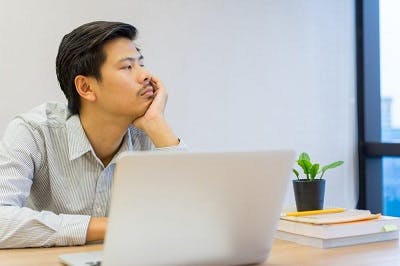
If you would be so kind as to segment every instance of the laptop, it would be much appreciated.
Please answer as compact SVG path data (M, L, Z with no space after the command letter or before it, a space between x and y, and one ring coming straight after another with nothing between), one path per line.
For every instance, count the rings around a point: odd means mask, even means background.
M268 257L289 181L290 172L294 161L295 152L287 150L277 151L219 152L129 152L121 154L116 164L108 224L103 251L59 255L60 262L69 265L98 265L100 260L102 265L235 265L254 264L264 262Z

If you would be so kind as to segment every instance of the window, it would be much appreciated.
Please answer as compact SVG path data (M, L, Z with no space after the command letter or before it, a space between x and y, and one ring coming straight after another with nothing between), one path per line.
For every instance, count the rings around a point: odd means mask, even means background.
M400 35L398 29L400 25L400 18L397 13L400 7L400 2L396 0L360 0L356 2L357 40L357 69L359 145L359 160L360 196L357 208L365 208L375 212L381 212L386 215L400 216L400 75L399 71L400 57Z
M400 18L398 15L400 4L399 0L381 0L379 8L380 28L379 34L380 44L380 62L381 68L380 75L381 84L380 88L381 96L381 121L382 142L391 143L400 143L400 77L399 73L400 59L400 35L398 31L400 24ZM400 158L383 157L383 213L395 216L400 216Z

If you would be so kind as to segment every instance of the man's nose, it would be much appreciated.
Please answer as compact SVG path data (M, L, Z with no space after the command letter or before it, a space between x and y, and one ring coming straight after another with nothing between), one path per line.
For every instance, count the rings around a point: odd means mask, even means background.
M151 75L148 70L143 67L140 67L139 80L140 83L149 83L151 79Z

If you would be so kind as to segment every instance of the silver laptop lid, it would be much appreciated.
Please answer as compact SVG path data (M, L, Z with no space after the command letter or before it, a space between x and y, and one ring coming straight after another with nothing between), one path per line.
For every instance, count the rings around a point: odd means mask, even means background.
M125 153L118 159L114 180L109 220L105 242L103 265L233 265L263 262L268 256L277 222L282 206L295 154L291 151L255 151L251 152L211 152Z

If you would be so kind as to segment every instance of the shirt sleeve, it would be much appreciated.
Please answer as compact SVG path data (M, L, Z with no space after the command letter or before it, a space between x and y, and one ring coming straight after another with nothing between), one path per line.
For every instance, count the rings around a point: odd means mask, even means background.
M159 148L155 148L155 150L160 151L183 151L187 150L187 147L184 142L180 139L179 140L179 144L175 146L163 147Z
M44 210L38 211L25 207L36 171L40 169L44 153L43 149L44 145L43 140L39 132L21 119L17 118L9 124L0 143L0 248L11 248L53 246L78 245L84 244L86 240L86 233L90 218L90 216L84 215L79 215L57 214Z

